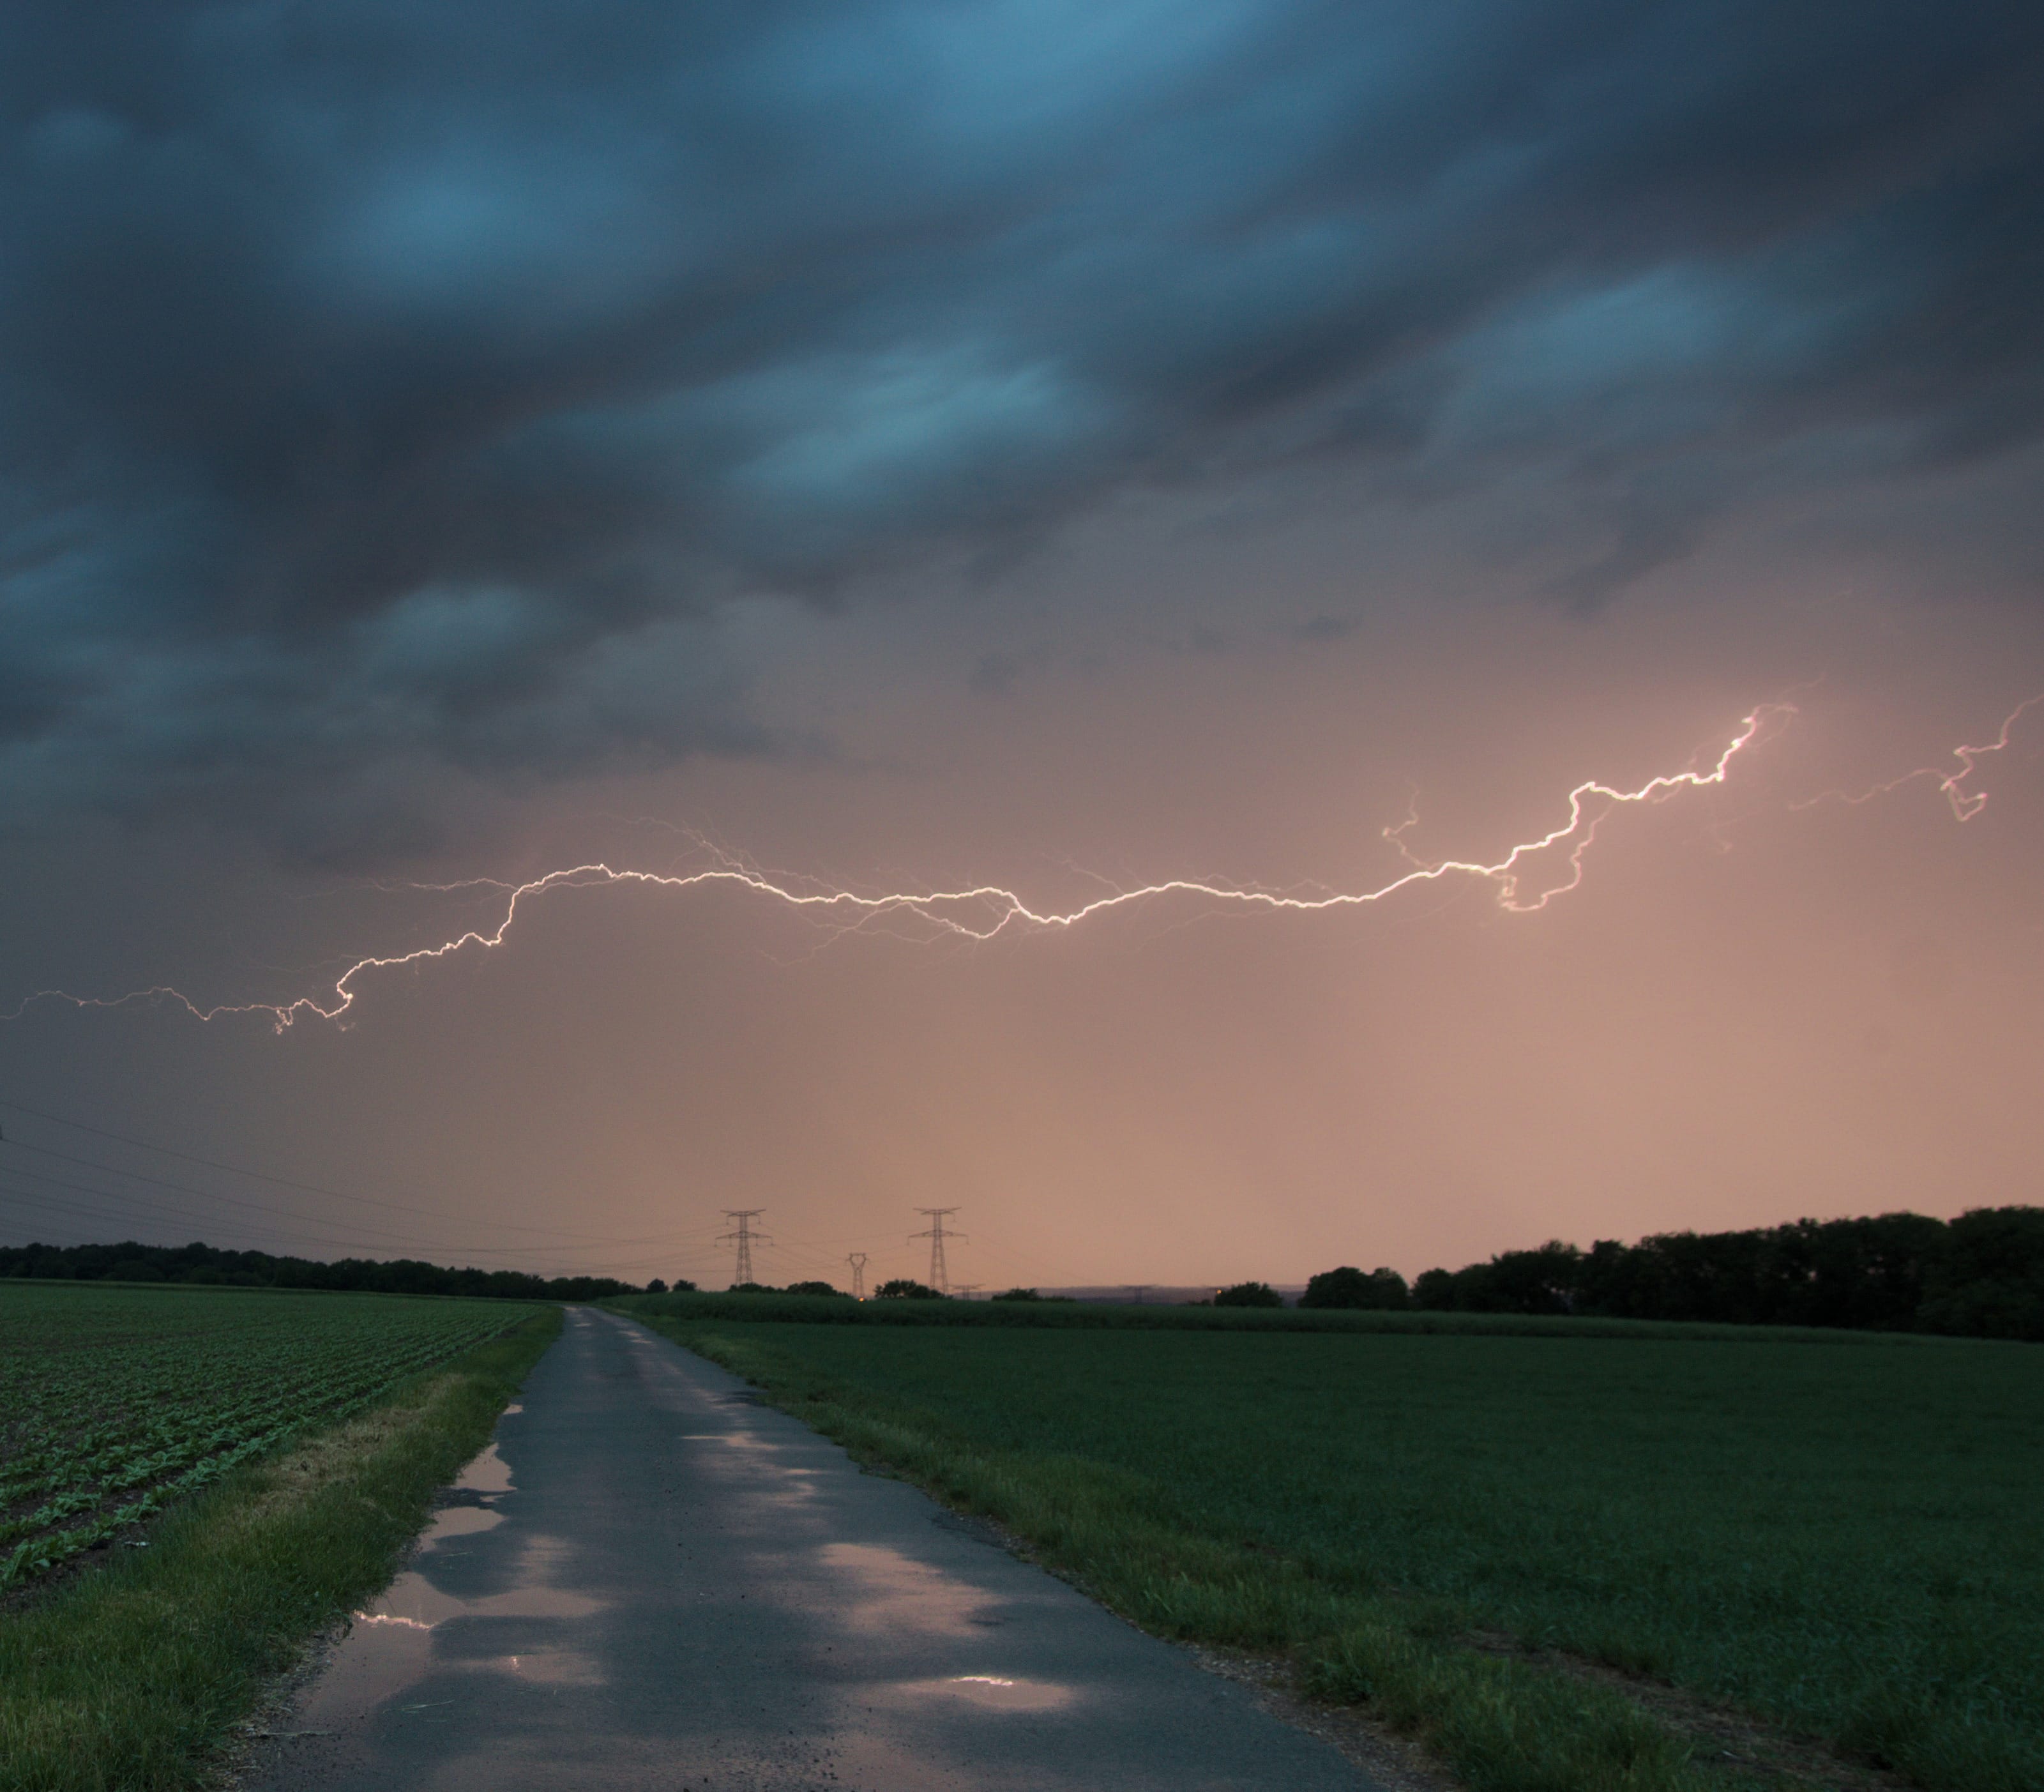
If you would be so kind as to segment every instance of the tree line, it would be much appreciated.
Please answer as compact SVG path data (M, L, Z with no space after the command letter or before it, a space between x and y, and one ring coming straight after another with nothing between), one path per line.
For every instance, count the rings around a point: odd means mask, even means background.
M1633 1244L1600 1240L1588 1251L1557 1240L1535 1249L1504 1252L1457 1271L1429 1269L1408 1286L1394 1271L1341 1268L1312 1279L1301 1306L1584 1316L1912 1331L2044 1341L2044 1208L2027 1206L1970 1209L1950 1222L1908 1212L1712 1233L1676 1232L1650 1236Z
M582 1302L637 1290L634 1285L605 1276L543 1277L518 1271L445 1267L414 1259L375 1260L354 1259L325 1263L258 1252L220 1249L198 1242L176 1247L146 1245L132 1240L110 1245L0 1247L0 1277L310 1289Z
M1653 1235L1632 1244L1601 1240L1587 1251L1558 1240L1533 1250L1507 1252L1457 1271L1429 1269L1409 1285L1393 1270L1342 1267L1312 1277L1298 1304L1304 1307L1546 1314L1913 1331L2044 1341L2044 1207L2014 1206L1971 1209L1950 1222L1908 1212L1705 1234L1688 1232ZM603 1275L542 1277L519 1271L444 1267L416 1259L319 1261L194 1244L170 1248L129 1241L114 1244L0 1246L0 1277L148 1282L578 1301L639 1291L635 1285ZM1262 1283L1242 1283L1212 1298L1215 1306L1278 1306L1282 1298ZM905 1280L876 1290L882 1296L935 1295ZM836 1292L816 1282L797 1285L795 1292ZM1029 1299L1035 1291L1016 1289L997 1299Z

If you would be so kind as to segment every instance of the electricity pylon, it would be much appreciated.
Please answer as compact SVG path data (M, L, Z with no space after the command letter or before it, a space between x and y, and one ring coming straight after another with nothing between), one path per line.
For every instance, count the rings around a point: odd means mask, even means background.
M944 1245L947 1238L962 1238L967 1235L945 1230L943 1218L960 1210L955 1208L914 1209L932 1221L929 1229L911 1236L911 1242L927 1237L931 1242L930 1286L942 1295L949 1292Z
M865 1296L863 1285L863 1271L868 1259L866 1253L861 1252L850 1254L847 1259L852 1272L852 1294L855 1298L863 1301Z
M743 1286L754 1282L751 1247L754 1242L771 1243L770 1239L751 1229L751 1222L763 1213L763 1209L724 1210L724 1217L735 1223L735 1230L720 1236L717 1242L736 1242L736 1248L735 1285Z

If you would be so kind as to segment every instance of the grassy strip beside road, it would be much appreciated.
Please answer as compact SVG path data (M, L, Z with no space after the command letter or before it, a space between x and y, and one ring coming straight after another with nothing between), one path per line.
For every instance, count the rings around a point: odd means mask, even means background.
M2044 1778L2044 1356L2023 1345L1894 1344L1829 1332L1823 1344L1639 1337L1629 1345L1546 1336L1353 1335L740 1324L630 1297L616 1304L755 1380L785 1409L950 1500L1011 1526L1051 1564L1139 1624L1166 1636L1293 1655L1320 1697L1359 1702L1428 1740L1478 1791L1679 1792L1740 1777L1698 1758L1619 1690L1475 1644L1502 1637L1658 1679L1906 1773L1935 1792L2028 1792Z
M388 1580L394 1563L426 1520L431 1496L486 1443L498 1414L560 1328L558 1309L524 1317L504 1311L510 1331L403 1385L381 1404L300 1440L275 1458L240 1467L152 1525L148 1549L129 1552L0 1618L0 1792L158 1792L208 1783L230 1733L255 1708L267 1679L290 1665L305 1642Z

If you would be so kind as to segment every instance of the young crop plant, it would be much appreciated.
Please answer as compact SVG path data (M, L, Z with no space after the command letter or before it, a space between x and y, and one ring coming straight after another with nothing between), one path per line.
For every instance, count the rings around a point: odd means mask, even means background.
M118 1534L240 1463L272 1450L306 1427L345 1417L402 1381L518 1322L535 1309L509 1302L209 1288L104 1288L63 1284L0 1283L0 1591L35 1577Z

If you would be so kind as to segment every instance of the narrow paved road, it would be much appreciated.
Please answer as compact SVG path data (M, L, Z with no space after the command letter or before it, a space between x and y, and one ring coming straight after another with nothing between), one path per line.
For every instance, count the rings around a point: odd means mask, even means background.
M628 1321L578 1308L404 1576L359 1621L281 1730L316 1732L275 1743L254 1783L274 1792L454 1792L630 1787L647 1792L912 1792L922 1788L1058 1792L1068 1788L1366 1792L1369 1782L1331 1749L1262 1713L1247 1695L985 1540L905 1483L862 1473L837 1447L757 1402L739 1380Z

